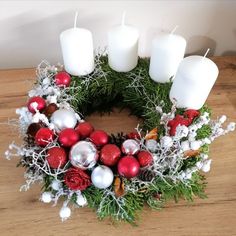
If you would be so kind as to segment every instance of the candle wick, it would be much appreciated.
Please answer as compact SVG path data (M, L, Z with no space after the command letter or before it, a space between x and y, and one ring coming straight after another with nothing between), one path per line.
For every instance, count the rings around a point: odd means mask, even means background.
M122 26L126 25L125 24L126 12L127 11L123 11L122 20Z
M170 34L172 35L177 29L177 28L180 26L176 25L173 30L172 30Z
M78 15L78 11L76 11L74 19L74 28L76 28Z
M210 50L210 48L208 48L203 57L206 58L206 57Z

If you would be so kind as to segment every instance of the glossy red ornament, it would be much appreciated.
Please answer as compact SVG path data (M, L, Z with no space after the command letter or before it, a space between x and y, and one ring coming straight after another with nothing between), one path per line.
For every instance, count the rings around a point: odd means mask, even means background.
M46 103L44 99L38 96L37 96L30 98L27 104L28 109L31 113L35 113L34 105L33 107L32 105L33 103L37 103L36 109L40 111L41 111L46 107Z
M152 164L153 160L153 157L151 153L145 150L143 150L139 152L137 156L138 158L139 163L141 167L145 167L151 164Z
M169 121L167 125L168 125L169 128L170 126L170 130L169 132L171 136L174 136L175 135L177 126L180 125L188 126L190 125L192 121L191 120L180 115L176 115L176 117L174 119Z
M91 141L97 146L102 146L108 143L109 138L107 133L105 131L101 130L97 130L93 132L92 132L90 136Z
M127 138L130 139L140 139L140 136L138 132L129 132L131 133L127 134Z
M53 168L60 168L64 166L67 162L67 155L64 149L60 147L52 147L52 148L48 150L46 160L47 160L50 167Z
M118 161L121 155L121 151L118 146L117 146L114 144L106 144L101 150L100 155L100 159L103 164L107 166L114 166Z
M135 158L132 156L128 155L120 159L118 163L118 171L119 175L123 176L124 177L129 179L134 177L138 175L140 169L140 165L136 158Z
M54 135L53 131L48 128L40 128L37 132L35 136L35 141L37 145L41 146L45 146L49 144L49 143L53 141Z
M94 131L94 127L88 122L82 122L80 123L79 123L75 129L78 134L79 134L82 139L89 137L92 132Z
M58 73L55 76L55 82L57 86L61 87L63 86L68 87L70 85L71 81L71 77L67 72L63 71Z
M67 128L63 130L59 133L59 137L58 139L61 145L65 147L70 147L74 145L75 143L79 141L79 135L74 129L70 128Z

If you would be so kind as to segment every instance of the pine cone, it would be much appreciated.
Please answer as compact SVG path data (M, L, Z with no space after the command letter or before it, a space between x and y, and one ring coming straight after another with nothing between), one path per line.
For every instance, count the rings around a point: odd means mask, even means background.
M117 133L115 136L115 134L111 134L109 138L110 138L110 143L113 144L117 145L117 146L121 147L122 143L127 139L126 135L122 132L121 133Z
M154 172L150 171L152 170L145 169L143 170L141 170L139 175L138 178L143 181L148 182L153 181L151 180L155 178L155 176Z

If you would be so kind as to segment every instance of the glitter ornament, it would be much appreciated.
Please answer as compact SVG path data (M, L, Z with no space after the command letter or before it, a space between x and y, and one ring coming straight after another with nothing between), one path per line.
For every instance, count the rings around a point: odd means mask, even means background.
M105 131L101 130L97 130L93 132L92 132L90 136L91 141L97 146L102 146L108 143L109 138L107 133Z
M150 163L151 165L153 161L153 157L151 153L147 151L143 150L139 152L137 156L138 160L139 163L141 167L145 167L150 165Z
M73 146L77 141L78 143L79 138L79 134L73 129L71 128L67 128L63 130L59 133L59 137L58 139L61 145L65 147L69 147Z
M173 145L173 141L171 137L167 136L163 136L160 140L161 146L165 148L169 148Z
M62 130L66 128L74 128L77 122L77 119L75 113L73 111L66 109L60 109L56 111L52 114L50 121L51 120L57 130Z
M94 186L100 189L104 189L109 187L112 184L114 177L112 170L109 167L102 165L98 166L92 171L91 179Z
M35 136L35 141L37 145L42 146L43 146L43 147L47 145L53 141L54 135L53 131L48 128L40 128L37 132Z
M43 194L42 192L41 198L42 202L46 203L50 203L52 200L52 196L51 192L44 192Z
M132 156L128 155L120 159L118 163L118 173L122 176L129 179L137 176L139 172L140 168L140 165L138 161Z
M68 87L70 85L71 81L71 77L67 72L63 71L58 73L55 75L55 82L57 86L62 87Z
M94 144L90 142L86 141L80 141L77 143L71 148L69 157L72 165L79 168L84 169L92 168L96 163L98 158L98 153L96 148Z
M104 165L109 166L114 166L118 161L121 155L121 151L120 151L119 147L114 144L107 144L101 149L100 156L100 160Z
M129 155L133 155L137 153L140 149L140 147L139 143L135 140L131 139L128 139L124 141L122 145L121 149L123 153Z
M31 113L36 113L36 110L41 111L46 107L46 103L44 99L38 96L37 96L30 98L27 105L28 109Z
M60 168L64 166L65 165L67 161L67 157L66 153L64 149L60 147L52 147L52 148L48 150L46 159L50 167L56 169L56 168Z
M92 132L94 131L94 127L88 122L82 122L78 124L75 129L78 134L79 134L82 139L89 137Z

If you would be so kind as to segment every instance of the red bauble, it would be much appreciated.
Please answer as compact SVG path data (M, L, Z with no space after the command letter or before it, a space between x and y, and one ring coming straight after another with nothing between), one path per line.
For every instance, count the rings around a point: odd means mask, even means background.
M107 166L114 166L118 161L121 155L121 151L120 151L119 147L114 144L106 144L101 150L100 155L100 159L103 164Z
M61 145L65 147L70 147L74 145L78 140L79 142L79 135L74 129L70 128L65 128L67 129L62 130L59 135L59 138L58 139Z
M55 75L55 81L56 85L60 87L63 86L68 87L70 85L71 81L71 77L67 72L63 71L64 72L60 72Z
M84 139L85 138L89 137L92 132L94 131L94 127L88 122L81 122L83 123L79 123L75 129L76 131L80 136L80 137Z
M143 150L144 151L140 151L137 156L138 158L139 163L141 167L145 167L149 165L153 162L153 157L151 153L147 151Z
M140 165L138 161L132 156L126 156L122 158L121 158L119 162L118 163L118 172L120 175L125 177L129 179L130 178L132 178L138 175L140 169Z
M53 168L60 168L64 166L67 162L67 157L66 153L64 149L60 147L52 147L52 148L48 150L47 154L47 158L46 158L50 167Z
M37 103L36 109L40 111L41 111L46 107L46 103L44 99L38 96L37 96L30 98L27 105L28 109L31 113L35 113L34 105L33 107L32 105L33 103Z
M40 128L37 132L35 136L35 141L37 145L41 146L45 146L51 142L53 141L54 135L53 131L48 128Z
M138 132L129 132L131 133L127 134L127 138L130 139L140 139L140 136Z
M108 139L109 139L108 135L105 131L99 130L95 130L97 131L92 132L90 136L91 141L97 146L102 146L108 143Z

